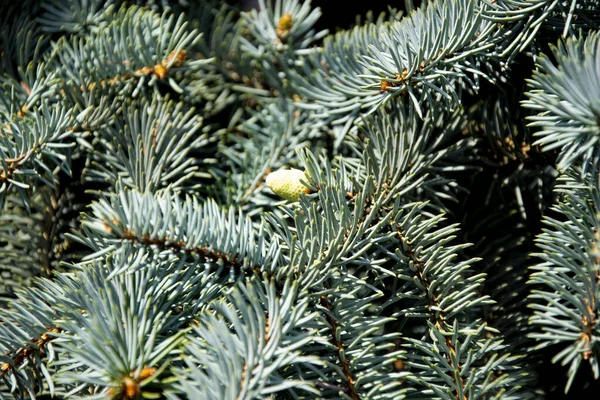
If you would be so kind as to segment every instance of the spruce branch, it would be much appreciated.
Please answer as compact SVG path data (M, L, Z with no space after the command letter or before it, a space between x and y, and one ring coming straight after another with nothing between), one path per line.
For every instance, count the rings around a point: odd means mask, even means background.
M60 254L57 231L59 222L57 217L59 204L59 199L49 190L38 190L35 196L30 199L30 209L28 213L22 199L14 196L9 196L2 216L0 216L0 238L2 245L0 249L0 270L3 276L2 287L0 295L9 297L14 295L14 289L38 276L52 277L55 268L51 261L53 257Z
M183 260L172 261L157 259L146 254L141 256L144 269L132 269L125 266L130 263L126 255L109 258L104 262L92 262L74 275L58 275L58 284L65 290L56 307L59 312L63 332L56 342L57 352L62 355L52 365L58 369L56 382L72 393L80 392L92 384L115 399L120 391L131 399L143 394L144 385L153 383L148 379L139 377L144 371L154 367L153 374L158 374L166 367L165 362L183 342L187 329L185 325L206 300L201 294L212 278L206 279L205 274L199 273L195 265ZM129 379L135 379L138 383L135 396L128 393ZM132 271L125 274L113 273L122 270ZM208 291L208 298L214 297L214 291ZM103 343L112 343L108 347ZM179 310L184 309L183 316Z
M263 109L252 112L250 117L234 131L225 135L223 141L219 144L220 153L232 170L226 178L217 182L217 188L224 198L224 203L239 206L250 215L258 215L262 211L275 211L275 200L264 191L266 175L274 171L293 166L296 162L296 152L301 149L310 147L321 140L325 134L311 125L310 115L303 110L299 110L289 103L268 103Z
M499 333L478 320L470 318L474 311L492 303L488 295L480 295L479 290L484 281L484 274L471 274L469 263L476 260L453 261L465 245L449 245L457 228L451 226L436 228L442 216L427 217L421 214L424 204L417 204L407 207L395 224L398 242L396 253L397 262L404 266L398 277L404 283L394 295L384 306L389 307L398 302L406 305L395 313L405 319L400 326L409 323L408 319L426 318L429 334L403 339L407 354L406 368L413 374L407 376L418 392L429 393L448 399L483 399L490 395L511 398L532 398L529 392L517 393L516 388L530 379L526 371L522 371L518 363L518 357L511 356L499 338L491 339L490 333ZM464 369L469 370L470 374L464 373Z
M156 248L158 252L166 251L182 256L186 254L228 268L232 268L239 273L249 270L272 272L277 270L282 261L276 238L267 239L269 232L264 224L256 231L250 219L232 208L225 212L213 201L202 202L196 197L186 197L183 201L175 195L168 193L153 195L128 190L122 191L108 199L102 199L92 204L92 214L83 223L83 232L74 232L73 239L88 246L94 251L87 259L94 259L104 254L118 250L124 242L139 246Z
M563 38L575 36L578 29L597 29L598 17L596 4L588 0L537 0L524 2L519 0L504 0L496 1L484 0L488 6L484 13L485 18L503 24L503 28L506 32L506 37L498 48L498 54L503 58L507 57L509 61L513 59L520 53L535 43L535 38L555 33ZM544 31L544 35L538 34Z
M72 129L75 119L70 111L49 106L45 102L41 108L28 117L10 121L8 126L0 131L0 164L3 168L0 172L0 204L4 204L4 199L9 190L14 187L18 190L23 199L27 199L26 190L39 181L52 188L58 182L54 171L56 167L70 175L70 148L74 147L72 142L74 134ZM28 208L28 202L24 203Z
M370 113L400 96L409 95L411 109L422 117L426 110L436 110L435 104L443 101L446 109L453 109L459 101L458 86L477 90L479 76L489 79L478 66L477 57L487 55L497 40L497 30L494 24L482 18L480 7L485 7L479 2L458 0L447 2L432 2L425 8L420 8L408 17L390 24L371 23L326 39L322 50L310 59L310 68L294 75L292 81L298 86L297 90L320 106L322 112L319 116L332 122L341 123L357 117L360 110ZM458 31L463 32L458 40L453 33Z
M315 330L309 327L316 314L308 309L308 298L299 298L297 284L286 281L280 296L273 281L252 279L244 283L240 282L224 300L211 303L211 311L204 314L195 330L196 335L185 348L184 357L187 367L178 369L175 374L184 378L177 384L188 398L226 398L253 399L285 391L296 397L309 393L318 394L310 381L295 378L290 372L297 372L296 364L312 364L316 366L322 364L317 358L302 354L302 348L318 339Z
M562 173L578 160L583 163L582 173L589 171L596 175L599 168L600 152L600 86L599 82L600 48L600 33L591 33L587 38L569 38L551 49L556 61L556 65L545 54L539 58L539 71L534 71L533 77L529 81L529 100L522 102L525 107L538 111L537 115L530 117L530 126L541 128L533 134L539 138L533 145L541 145L543 151L558 149L557 167Z
M259 93L265 96L269 96L268 92L264 90L250 61L239 48L244 31L244 26L240 19L240 11L227 4L215 1L203 2L202 6L190 10L190 17L198 22L201 33L197 46L200 53L200 57L213 59L214 63L205 64L193 75L193 79L190 83L191 93L196 98L206 99L205 112L213 115L224 108L239 101L240 92L233 88L252 87L251 93L242 97L247 101L252 101L252 93Z
M521 369L522 376L520 394L524 398L541 396L539 384L544 375L536 371L541 362L542 354L530 351L535 342L528 336L535 328L527 324L531 313L527 306L529 302L527 296L531 290L526 283L529 277L528 269L531 264L530 254L538 221L528 211L526 219L519 210L520 205L511 188L498 185L495 179L491 181L484 176L480 179L490 186L490 194L486 197L490 207L480 208L473 206L481 200L475 197L465 205L467 213L462 226L463 241L473 241L475 245L463 251L469 255L478 255L482 260L474 265L475 271L486 273L486 279L481 288L481 293L490 296L494 303L482 306L482 320L497 332L485 332L486 337L497 340L501 337L507 350L514 356L513 366ZM548 197L542 200L549 202Z
M544 220L546 227L537 239L538 248L542 251L536 254L542 262L532 268L533 272L529 283L539 285L539 289L532 290L529 306L535 311L529 322L537 330L530 335L540 343L535 347L539 349L558 343L561 349L552 362L559 362L563 365L569 364L568 375L565 392L569 391L571 385L582 362L587 360L596 379L600 377L598 337L600 337L598 326L600 307L599 301L600 259L598 251L600 222L598 211L600 207L600 195L597 184L590 174L583 172L584 168L579 166L570 168L567 173L560 177L556 189L560 196L560 201L553 208L557 214L555 218L546 216Z
M43 53L49 45L49 39L43 36L39 26L28 13L24 13L23 10L36 7L31 1L27 1L3 9L4 14L0 26L0 70L2 73L0 76L0 81L8 77L21 81L30 87L34 81L30 79L32 70L34 73L38 68L43 58Z
M301 3L297 0L275 0L274 5L272 0L268 0L266 5L264 0L259 0L258 10L254 9L249 12L241 14L250 35L250 39L241 38L241 49L254 58L262 58L266 56L276 56L280 53L291 52L306 53L310 45L319 40L326 35L328 31L314 32L313 26L321 14L319 7L312 9L310 0Z
M141 91L145 91L147 86L152 87L153 91L160 94L157 83L164 80L173 91L180 94L184 90L173 77L198 68L211 60L190 60L187 52L197 41L199 37L195 31L188 31L187 24L182 15L175 21L175 15L161 14L135 7L121 7L118 11L108 8L105 12L111 21L106 28L83 38L62 38L55 46L55 50L51 55L49 61L51 65L57 67L57 72L68 91L90 91L95 88L101 88L108 91L107 95L115 96L122 99L128 94L135 97ZM103 63L99 66L94 60L101 56Z
M13 301L8 308L3 308L0 312L0 379L2 383L0 390L2 394L8 394L9 390L20 398L33 397L43 388L47 386L52 387L51 371L46 367L47 358L52 359L54 354L51 342L61 330L55 323L55 312L51 307L52 303L48 303L43 297L31 291L19 291L17 300Z
M86 169L85 180L105 182L114 185L119 181L126 186L144 192L155 192L168 186L175 190L179 190L198 174L198 166L192 154L211 142L207 134L198 134L203 120L194 114L194 109L186 110L181 104L153 95L150 102L145 98L124 104L118 115L119 119L109 127L101 130L93 139L94 143L88 143L89 147L94 149L90 168ZM204 163L210 162L205 158Z
M34 289L19 293L19 299L12 302L16 317L7 318L11 313L2 316L3 343L13 351L5 356L2 375L10 371L12 381L26 386L33 376L47 381L40 382L29 392L35 394L47 387L50 392L65 395L82 394L89 388L101 397L108 395L114 398L134 398L146 392L156 392L156 379L168 366L162 359L170 356L183 341L191 321L204 306L218 295L215 272L199 271L199 265L183 260L173 261L136 251L85 264L75 273L58 274L55 281L39 280ZM16 335L25 335L35 327L37 334L28 336L40 338L29 341ZM49 358L45 358L45 348L51 339L53 344ZM136 262L145 265L143 269L130 268L131 264ZM126 274L114 273L125 270L133 271ZM35 322L30 328L25 320ZM29 311L31 304L38 306Z
M111 0L107 1L93 0L70 0L66 1L50 0L44 0L41 4L42 14L35 20L42 26L42 30L48 32L62 32L83 34L99 30L106 23L104 10L110 7L114 7L116 2Z
M331 36L316 29L324 20L314 2L294 0L259 1L257 9L244 12L231 3L171 1L24 0L7 8L0 21L0 198L0 284L7 310L0 310L0 397L8 400L78 398L126 400L208 398L383 399L532 399L548 395L542 360L557 347L556 360L569 365L567 388L586 359L600 382L597 345L598 217L597 93L598 3L590 0L463 0L406 2L407 17L394 10ZM534 146L519 108L525 79L535 67L526 106L538 113L531 121L542 129ZM536 262L530 248L543 212L547 228L538 238L540 264L533 267L529 286L527 269ZM558 183L556 208L547 210L555 177L554 155L567 175ZM281 202L274 170L295 177ZM560 35L565 42L549 56L539 56ZM484 91L493 85L498 91L484 100Z
M318 309L324 314L318 323L321 327L320 333L330 344L326 347L316 347L312 350L329 364L320 371L313 371L317 375L322 397L336 396L348 399L376 399L405 397L407 390L404 380L408 373L400 368L394 370L395 366L404 359L404 351L397 348L397 342L400 335L396 332L386 333L382 328L393 319L373 312L371 305L376 304L383 295L382 291L376 289L365 280L360 278L353 272L343 269L324 282L321 292L317 292L314 301L319 303Z

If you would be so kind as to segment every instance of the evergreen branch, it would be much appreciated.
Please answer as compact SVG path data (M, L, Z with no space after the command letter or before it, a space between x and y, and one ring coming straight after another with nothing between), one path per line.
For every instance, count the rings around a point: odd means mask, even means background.
M403 398L408 390L404 382L408 373L400 368L394 371L389 367L403 362L405 351L397 349L398 332L387 333L382 328L393 319L378 314L379 309L374 311L372 306L384 293L375 289L367 282L343 270L324 283L322 292L317 294L324 321L320 322L320 335L330 343L328 347L317 347L311 350L328 363L328 367L315 372L322 391L319 398L337 396L350 399L374 399Z
M145 98L124 105L117 116L125 120L100 131L87 146L94 148L91 167L86 169L85 178L91 181L107 182L114 185L119 181L125 185L143 192L155 192L168 186L178 191L198 173L198 162L190 155L211 142L207 134L197 135L202 123L202 119L194 115L194 109L185 110L181 103L174 103L153 94L151 103ZM202 161L209 164L210 160L206 159Z
M41 61L37 64L31 63L23 70L19 69L19 77L0 77L0 82L4 81L3 90L0 90L0 116L5 120L4 129L10 130L10 122L18 122L18 117L22 117L31 116L31 113L39 112L45 106L49 106L55 108L61 108L56 103L54 96L56 95L58 81L55 71L47 71L47 65ZM82 107L76 111L90 113L91 110L87 107ZM81 120L83 114L79 114L76 119ZM41 39L37 46L41 46ZM98 113L95 110L92 114ZM75 110L71 112L75 115Z
M309 114L294 108L291 104L283 105L279 102L269 104L262 110L252 113L252 117L248 119L220 143L219 149L232 171L223 182L219 182L218 188L223 194L225 204L239 206L250 215L256 215L265 210L273 211L274 200L265 193L263 184L266 176L271 172L286 167L294 166L297 150L309 147L313 143L319 140L325 134L312 127Z
M355 378L350 370L349 364L349 360L345 358L345 354L346 350L343 342L337 333L340 328L334 318L330 315L325 315L326 320L330 327L331 331L332 344L337 348L337 355L339 364L342 366L343 374L346 379L346 393L354 400L359 400L359 395L355 388ZM325 296L322 296L320 302L323 307L331 312L333 308Z
M176 22L173 15L169 16L165 13L161 16L153 12L134 7L122 7L116 12L109 7L105 12L111 20L107 27L84 38L62 39L55 45L55 50L50 57L50 65L57 67L57 74L64 80L63 84L70 90L89 91L97 87L108 88L109 92L121 98L127 94L135 96L148 84L158 93L157 81L166 81L175 92L181 93L184 89L180 87L171 75L193 70L211 60L187 60L187 49L194 45L198 39L197 31L187 31L187 24L181 16ZM101 66L91 61L100 56L104 61Z
M456 86L478 88L478 76L489 77L476 67L476 57L485 55L498 39L495 25L481 17L480 3L466 0L454 0L449 2L436 1L404 18L389 25L379 23L366 25L325 40L323 50L310 60L310 66L300 73L291 75L297 90L323 108L318 118L339 123L354 119L359 111L364 110L370 113L392 100L405 95L409 96L411 109L422 117L427 109L436 110L435 104L441 101L449 108L459 101ZM458 40L453 33L457 31L463 32ZM422 109L422 104L428 105L426 109Z
M270 56L277 56L277 53L294 52L298 53L304 50L327 34L327 30L314 33L313 26L321 14L320 8L311 9L311 1L306 1L301 4L298 0L275 0L275 5L272 4L272 0L267 0L266 6L264 0L259 0L258 10L254 9L242 15L245 27L249 30L250 39L241 38L241 48L254 58L260 58L265 57L265 53Z
M582 172L582 168L572 167L560 178L556 190L561 196L561 201L553 208L558 218L544 217L546 228L537 238L538 247L543 252L536 254L543 262L531 268L533 272L529 283L539 285L540 289L532 290L530 306L534 311L529 323L540 329L530 335L540 342L535 348L542 348L559 343L562 349L552 360L563 365L570 364L565 392L569 390L582 361L588 360L595 378L600 377L600 354L598 325L600 309L599 299L600 267L600 257L598 252L600 223L598 212L600 208L600 195L597 184L590 174Z
M374 187L372 181L358 182L350 179L351 170L342 163L336 170L323 157L319 162L312 153L306 152L303 158L308 179L307 185L315 194L301 197L298 208L292 212L295 226L292 230L284 233L286 248L290 249L290 267L299 280L301 291L311 287L317 287L330 276L334 269L364 262L363 255L370 247L381 241L386 241L390 233L381 233L391 215L389 211L380 214L382 201L371 203ZM281 224L275 218L271 218L273 225Z
M377 22L369 21L364 25L357 27L350 31L337 33L334 37L325 37L322 49L317 53L310 55L301 71L290 71L290 83L294 85L294 90L317 104L304 104L300 105L318 112L314 118L325 122L331 121L350 124L349 120L354 120L361 109L375 105L380 100L372 96L372 92L359 89L369 84L365 77L360 76L367 70L361 62L360 56L365 54L370 45L376 41L378 37L389 30L383 23L383 15Z
M40 4L43 11L40 16L36 18L37 22L42 25L42 29L47 32L54 32L83 33L96 31L107 22L103 17L106 15L103 11L110 7L115 7L115 1L111 0L107 1L93 0L89 1L85 0L70 0L66 1L50 0L45 0Z
M456 245L444 247L446 243L454 239L453 233L458 231L457 225L450 225L436 230L432 229L444 219L442 215L428 217L424 215L425 204L416 204L408 207L405 215L400 214L393 224L395 236L400 246L400 254L396 254L396 260L402 262L408 262L416 279L408 277L407 281L413 281L417 288L423 292L423 300L425 305L407 309L401 312L402 314L419 316L418 310L426 311L431 316L433 325L443 330L451 330L451 321L471 308L491 303L487 296L479 296L477 290L484 280L483 273L467 277L470 262L477 261L476 259L454 263L450 261L457 256L457 252L469 245ZM435 280L429 276L435 276Z
M493 21L497 21L505 24L506 37L504 41L498 48L498 52L499 56L511 60L520 52L527 48L532 42L545 21L553 12L556 7L560 4L561 0L539 0L529 1L525 3L518 0L508 0L494 1L484 0L488 5L484 13L485 18Z
M498 332L486 332L487 337L501 339L515 358L514 366L520 368L524 375L521 381L523 387L519 392L523 399L529 396L536 398L540 396L539 386L544 374L536 371L542 363L543 353L531 351L535 341L528 336L535 328L527 323L531 313L527 306L529 302L527 296L532 289L526 283L529 277L528 269L531 265L530 253L534 243L534 234L539 229L537 216L552 199L551 193L540 192L539 199L525 198L526 204L520 203L511 185L503 184L505 177L499 173L491 179L485 173L473 185L484 189L478 196L474 196L463 207L467 212L463 224L463 241L474 241L474 246L466 250L467 254L481 256L482 262L475 264L476 271L486 273L486 279L481 288L481 293L489 295L495 302L482 308L482 317L486 324ZM541 175L540 169L530 170L526 167L516 173L517 177L523 180L522 188L525 193L531 193L531 180L544 179L544 186L548 183L553 184L555 178ZM484 195L485 207L479 208Z
M227 297L227 301L218 301L211 304L213 311L203 314L195 331L197 337L192 337L185 350L186 369L178 368L174 374L185 378L176 385L190 398L224 398L252 399L284 391L289 392L293 397L297 397L296 391L317 393L310 381L286 377L286 372L298 364L321 364L317 358L303 355L302 350L306 345L318 339L312 329L304 327L317 316L308 310L308 299L298 297L297 285L287 281L280 297L273 282L253 279L244 283L240 282Z
M66 173L70 175L70 156L69 149L74 145L67 141L73 137L72 125L75 121L70 112L63 109L52 108L44 103L40 109L27 118L9 122L9 130L0 132L0 164L3 168L0 172L0 181L3 185L0 189L0 199L2 204L8 191L12 186L16 186L21 195L25 199L25 190L30 188L32 181L39 180L52 188L57 180L51 167L56 166Z
M36 393L47 384L52 385L49 371L45 365L47 354L51 359L53 354L50 342L55 339L55 335L61 332L61 328L55 325L55 312L44 298L33 292L19 291L17 300L13 301L8 308L0 309L0 355L0 379L6 386L0 389L2 397L6 394L5 390L9 390L20 398L35 397Z
M596 11L597 4L589 0L536 0L524 2L519 0L508 0L494 1L484 0L488 6L485 10L484 15L486 19L502 23L506 34L506 38L497 51L501 58L507 57L510 61L518 54L535 42L536 37L544 36L538 32L547 34L556 32L563 38L575 36L579 30L597 29L598 15Z
M361 127L363 139L351 141L352 151L361 153L359 158L345 157L336 170L323 159L319 161L311 154L307 152L304 158L308 180L307 185L314 194L300 201L295 217L294 239L286 239L288 248L296 247L301 255L296 261L292 255L291 266L308 273L306 286L310 286L326 278L326 274L320 276L317 281L312 282L315 273L324 267L360 264L361 255L371 246L388 239L391 234L384 229L393 212L397 199L420 198L416 188L435 194L434 201L450 197L437 190L436 186L446 182L442 179L428 176L437 167L436 174L444 170L441 160L460 147L451 141L457 131L448 127L447 120L441 117L420 124L414 114L411 119L400 108L390 107L397 119L391 119L386 111L367 119L365 125ZM293 233L284 233L284 237L290 237ZM346 251L357 256L344 255ZM279 224L275 220L272 225Z
M468 316L476 313L481 307L491 303L489 297L478 293L484 281L484 274L470 275L468 263L475 260L456 262L452 261L466 245L447 245L453 238L452 234L458 230L454 225L435 229L442 219L441 215L429 217L423 214L424 204L406 205L393 223L398 242L393 260L404 268L396 275L403 282L398 291L383 306L387 308L400 301L405 307L395 307L394 315L402 318L400 327L410 323L410 319L426 317L429 335L419 334L420 338L406 338L404 346L407 350L407 367L412 374L406 376L418 392L434 394L444 399L469 399L484 398L490 394L510 398L531 398L531 393L526 392L516 397L510 397L515 391L512 385L520 385L529 379L525 371L521 371L516 358L506 353L500 339L488 339L485 331L495 331L477 320L471 320ZM473 369L470 375L461 371Z
M374 293L372 297L358 296L358 292L371 286L350 277L342 279L336 271L357 266L361 269L384 262L377 257L363 255L360 243L383 244L395 235L383 231L393 213L384 210L385 204L397 202L404 190L394 191L397 182L393 181L396 172L402 173L402 168L398 172L399 161L410 159L410 152L402 151L398 153L408 156L399 160L393 148L389 153L390 158L386 157L382 146L380 154L367 144L366 163L381 180L375 183L366 178L363 188L360 182L347 180L344 164L340 164L339 170L334 170L327 164L319 169L316 159L309 154L305 159L309 187L317 191L317 195L301 198L295 220L295 231L298 239L290 241L287 247L291 249L296 245L311 251L309 257L306 250L297 252L298 258L293 255L290 263L297 268L298 279L304 287L317 291L324 284L323 292L335 296L338 292L341 296L334 309L330 301L321 297L319 301L326 313L327 330L331 332L331 342L336 350L335 356L343 377L342 391L351 398L359 398L356 373L372 379L372 373L384 382L396 380L396 384L389 386L373 384L370 394L374 396L385 394L389 388L394 394L405 391L397 381L403 375L385 374L383 378L374 366L361 366L358 358L353 362L353 366L358 368L355 373L348 362L347 356L355 351L359 353L362 345L369 346L368 333L377 330L376 326L386 322L386 318L369 318L363 315L362 307L373 302L381 293ZM447 298L454 298L457 304L448 304L449 308L455 307L457 313L465 311L461 308L475 307L486 302L485 298L469 300L476 293L477 283L483 281L480 275L467 280L466 284ZM347 349L338 332L341 328L348 330L348 338L354 345ZM458 270L448 275L448 285L455 285L456 274L468 267L466 263L461 263ZM395 353L376 364L388 365L398 361ZM392 346L393 335L381 338L383 347ZM443 252L436 260L446 267L447 261ZM343 188L350 189L353 195L349 202ZM365 337L365 342L353 340L358 337ZM343 242L335 242L345 232ZM420 142L414 147L431 145ZM345 215L354 215L354 219L347 219ZM449 252L457 251L459 247L451 248ZM438 244L439 236L431 241ZM398 273L388 272L392 277ZM360 390L369 390L362 385ZM390 177L388 171L395 171ZM378 266L373 272L380 271ZM338 283L329 285L329 281ZM326 386L332 383L325 381Z
M419 10L406 0L407 18L395 10L335 36L316 31L320 10L301 0L261 0L256 10L243 12L213 0L201 2L171 1L24 0L3 10L0 27L0 200L7 199L0 216L0 285L8 310L0 310L0 398L10 400L86 397L93 400L268 398L528 400L545 396L547 366L540 363L557 346L555 360L568 365L567 390L580 367L587 359L600 382L599 316L598 159L599 115L597 74L600 16L597 0L439 0L422 2ZM526 286L530 249L555 178L554 156L559 154L558 167L567 171L556 191L561 200L546 218L547 228L538 238L540 260ZM543 154L530 142L519 106L524 77L532 70L531 54L538 63L525 105L536 112L531 125L541 127L536 145L555 154ZM557 36L569 37L554 53L556 62L538 54ZM481 102L480 85L495 85L501 93ZM87 206L89 213L73 216Z
M23 198L15 194L10 194L7 198L6 206L0 218L0 273L2 277L0 285L0 296L13 297L16 288L30 285L36 277L50 277L61 269L62 263L78 259L88 250L75 245L63 235L77 225L86 197L79 182L79 167L84 160L76 158L73 165L74 174L70 176L64 173L57 173L57 185L54 190L46 186L36 187L25 203ZM5 305L6 299L0 297L0 303Z
M31 78L32 72L36 71L40 65L43 55L49 44L48 38L43 37L39 26L25 10L30 10L36 7L32 2L28 0L8 7L3 7L3 18L0 24L0 70L4 73L0 77L0 82L7 77L21 81L26 85L31 87L33 82Z
M237 102L240 93L233 88L242 85L253 90L247 95L246 100L250 100L253 93L268 96L268 92L264 90L250 59L244 56L240 48L240 43L244 33L244 26L240 18L240 12L227 4L213 0L204 2L201 7L196 7L190 10L190 16L198 21L201 36L197 42L201 57L213 59L214 63L202 65L198 72L192 75L193 79L190 83L190 93L197 98L207 99L204 110L208 113L213 114L230 104Z
M41 334L39 339L31 339L31 344L20 348L11 357L11 361L3 363L0 367L0 378L4 377L7 373L11 373L15 370L15 366L21 366L24 362L35 354L43 353L44 347L55 337L51 337L50 334L57 334L63 331L59 328L53 327L46 327L47 333ZM7 358L7 355L3 356Z
M427 114L424 121L414 114L409 114L401 104L392 104L365 118L359 126L359 138L364 135L363 143L353 144L354 151L361 151L360 164L366 166L365 180L367 176L378 177L375 183L376 193L388 207L394 204L395 198L403 197L405 202L427 200L444 210L448 208L446 202L456 202L456 196L462 189L446 175L451 172L467 169L466 165L457 166L457 160L470 157L475 142L471 139L463 139L460 134L464 126L465 120L462 112L431 114Z
M242 64L251 63L255 66L248 74L244 74L245 67L235 74L228 73L229 77L241 78L242 84L232 85L233 89L250 94L254 97L261 96L266 100L270 98L282 96L291 97L295 94L286 83L286 76L289 70L294 69L299 55L311 53L314 49L308 47L326 35L327 31L316 33L312 28L321 14L319 8L312 9L309 1L304 1L301 5L298 0L275 0L274 5L271 0L267 0L266 6L264 0L259 0L258 10L254 9L247 12L242 12L238 25L241 34L239 40L240 60Z
M407 347L415 349L417 353L409 352L406 365L415 370L415 376L408 375L406 379L426 388L419 390L420 395L433 396L446 400L456 399L463 400L485 399L489 397L507 399L532 399L531 394L520 392L520 371L511 366L514 359L497 340L483 338L486 327L480 323L476 329L477 322L470 326L459 327L459 322L454 320L453 330L449 332L429 324L430 334L432 342L407 338ZM452 371L449 378L448 371Z
M324 313L324 321L318 324L323 339L332 344L324 348L317 348L312 351L328 362L328 370L321 372L313 371L321 389L320 397L338 394L354 398L388 398L405 393L400 381L404 373L389 374L388 366L398 361L399 352L389 352L396 334L378 336L374 334L390 319L383 317L367 315L367 307L383 295L368 283L353 276L347 269L366 268L370 265L377 265L383 260L367 255L369 247L389 240L390 234L384 231L392 212L382 210L383 196L372 198L375 192L373 181L367 180L363 183L348 178L350 172L343 163L335 170L324 160L318 161L311 153L306 153L304 160L306 167L307 185L317 193L300 199L299 206L294 215L294 234L285 231L286 247L292 252L290 261L291 271L299 283L301 290L307 290ZM360 356L368 351L374 362L368 362ZM330 375L339 376L332 381ZM348 192L353 193L348 200Z
M105 263L91 262L74 274L57 274L56 281L40 280L34 289L19 293L19 298L10 305L15 308L11 313L2 311L0 328L4 346L12 346L12 361L4 355L0 378L9 371L19 379L17 388L26 388L33 397L43 389L41 378L49 379L51 369L55 382L48 381L48 386L56 393L80 393L92 385L98 385L102 393L116 397L134 392L131 398L157 390L154 381L168 366L164 361L184 339L185 328L205 305L219 294L215 271L198 271L198 265L181 260L174 262L138 252L120 255L107 259ZM48 360L43 360L44 348L53 339L54 347ZM30 341L20 337L35 329L37 339ZM131 268L134 263L143 264L143 269ZM114 274L124 270L134 271L127 274ZM29 364L18 365L27 359ZM32 388L31 382L39 382Z
M13 287L19 287L19 278L28 279L45 271L45 267L38 258L36 242L33 238L40 238L40 223L42 218L37 207L38 202L34 201L32 215L27 215L23 202L20 198L8 195L3 214L0 218L0 239L2 246L0 253L0 263L3 276L2 284L3 286L2 295L13 295ZM10 274L10 279L6 274Z
M156 247L160 251L166 250L178 254L188 254L206 261L233 268L240 272L245 270L268 271L276 271L281 262L278 244L267 239L269 234L263 224L256 233L249 218L231 208L227 213L223 212L213 200L202 203L195 197L186 197L183 202L177 197L168 193L157 195L143 194L133 191L122 191L108 200L102 199L92 204L92 216L83 222L83 234L75 233L73 238L91 248L95 252L87 258L93 259L108 252L117 250L121 242L128 242L144 246Z
M239 81L239 77L229 76L232 66L231 64L239 62L240 53L239 44L242 33L242 25L234 20L239 17L239 11L226 4L221 4L216 1L207 1L200 7L190 10L191 17L199 21L199 29L201 29L201 36L198 41L198 46L203 57L216 59L218 61L214 65L223 75L228 77L235 81Z
M524 106L539 111L538 115L530 117L530 126L541 127L540 131L533 134L539 138L533 145L541 145L544 152L559 148L558 167L563 172L576 161L582 161L584 167L582 172L590 171L594 174L599 170L600 150L599 140L600 136L600 84L600 73L598 67L600 63L600 33L592 33L585 40L569 38L565 43L559 43L558 47L552 49L557 65L553 64L547 56L539 57L539 71L534 71L533 77L529 82L529 100L523 102Z
M153 382L164 370L169 359L185 340L186 326L206 302L217 295L214 274L200 272L197 265L184 260L172 261L134 252L108 259L104 262L91 262L75 274L62 274L57 276L57 282L64 292L58 298L55 306L60 316L60 323L63 330L56 343L56 349L60 356L50 365L57 369L56 382L72 394L84 392L86 386L97 385L97 390L116 398L120 395L134 398L152 390ZM131 267L131 258L144 265L142 269ZM132 271L126 274L114 274L124 270Z
M354 172L341 163L338 170L334 170L322 159L320 163L308 153L305 159L307 186L317 193L300 199L299 208L295 218L295 235L298 241L291 239L286 247L293 249L297 246L306 249L292 256L291 266L298 265L296 274L303 286L314 290L325 284L325 293L343 293L343 302L332 312L331 303L322 297L319 301L327 312L325 316L333 345L337 349L336 358L342 372L344 393L352 398L360 396L354 384L357 380L347 361L344 342L340 340L337 333L341 328L350 329L350 324L361 327L360 332L349 333L350 339L367 335L367 331L386 319L363 319L360 309L362 302L352 301L354 289L363 285L351 279L352 283L349 287L341 284L327 285L329 281L340 281L335 271L341 268L373 269L370 273L383 272L381 254L374 256L361 250L360 243L371 243L377 246L384 246L395 234L384 230L401 203L399 199L404 199L417 184L423 184L422 171L447 154L448 139L453 134L437 136L432 135L434 124L426 125L421 132L415 127L414 137L411 131L402 136L393 134L403 131L402 126L406 121L392 122L385 116L364 132L370 140L364 145L363 162ZM483 275L470 278L451 296L446 288L443 295L455 300L457 304L449 303L448 308L456 307L456 313L487 303L485 298L468 300L476 295L477 286L483 281ZM457 247L440 254L440 250L432 251L437 256L436 261L447 267L447 256L461 248ZM457 274L469 267L466 263L460 263L454 273L449 272L447 284L453 286ZM445 241L437 236L428 243L439 245ZM340 315L341 310L352 311L346 319ZM398 361L390 356L384 360L388 365ZM360 318L362 323L347 321L347 318ZM368 372L359 370L367 376L375 372L366 367ZM378 295L371 298L359 297L372 303ZM381 380L396 379L393 374ZM396 276L398 272L388 271L389 276ZM379 392L373 388L373 393L383 394L387 391ZM336 242L344 232L343 241ZM351 173L355 178L351 180L347 178ZM441 232L453 233L442 228ZM373 181L372 176L376 176L378 181ZM345 216L354 216L351 220ZM401 241L401 247L407 247ZM325 381L326 386L332 383Z
M4 212L0 219L0 270L3 276L0 295L13 297L15 288L23 285L23 282L30 282L33 277L40 276L50 277L54 272L50 263L50 258L54 251L57 225L59 221L56 217L58 205L57 199L47 191L38 190L37 194L30 201L31 214L28 214L22 200L13 196L8 197Z

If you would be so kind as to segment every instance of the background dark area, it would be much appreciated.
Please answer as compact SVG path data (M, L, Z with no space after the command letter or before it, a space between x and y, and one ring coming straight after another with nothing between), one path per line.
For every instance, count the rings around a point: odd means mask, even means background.
M362 16L364 21L364 16L371 10L376 18L382 12L387 12L390 7L405 11L403 15L407 14L404 7L404 1L400 0L392 1L375 0L367 1L337 1L315 0L310 3L321 8L323 14L316 25L317 30L328 29L330 33L335 33L337 29L345 29L355 24L356 16ZM421 2L421 0L412 1L416 8Z

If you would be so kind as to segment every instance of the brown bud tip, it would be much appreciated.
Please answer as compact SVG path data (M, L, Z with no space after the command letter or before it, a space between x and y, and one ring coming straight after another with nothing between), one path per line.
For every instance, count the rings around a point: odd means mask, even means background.
M279 23L276 30L277 31L277 35L281 37L286 35L292 27L293 25L293 19L291 14L290 13L286 13L280 18Z
M160 80L165 79L168 73L166 68L162 65L159 64L159 65L154 66L153 72Z
M289 13L285 13L280 19L279 24L279 28L283 30L289 30L292 28L293 24L293 19L291 14Z

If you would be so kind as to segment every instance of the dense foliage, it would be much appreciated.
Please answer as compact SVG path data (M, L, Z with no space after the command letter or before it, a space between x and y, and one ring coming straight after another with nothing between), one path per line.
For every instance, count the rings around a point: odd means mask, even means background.
M305 0L259 0L256 6L207 0L26 0L0 3L0 399L352 399L527 399L595 396L600 380L600 6L595 0L437 0L396 4L378 16L369 12L351 24Z

